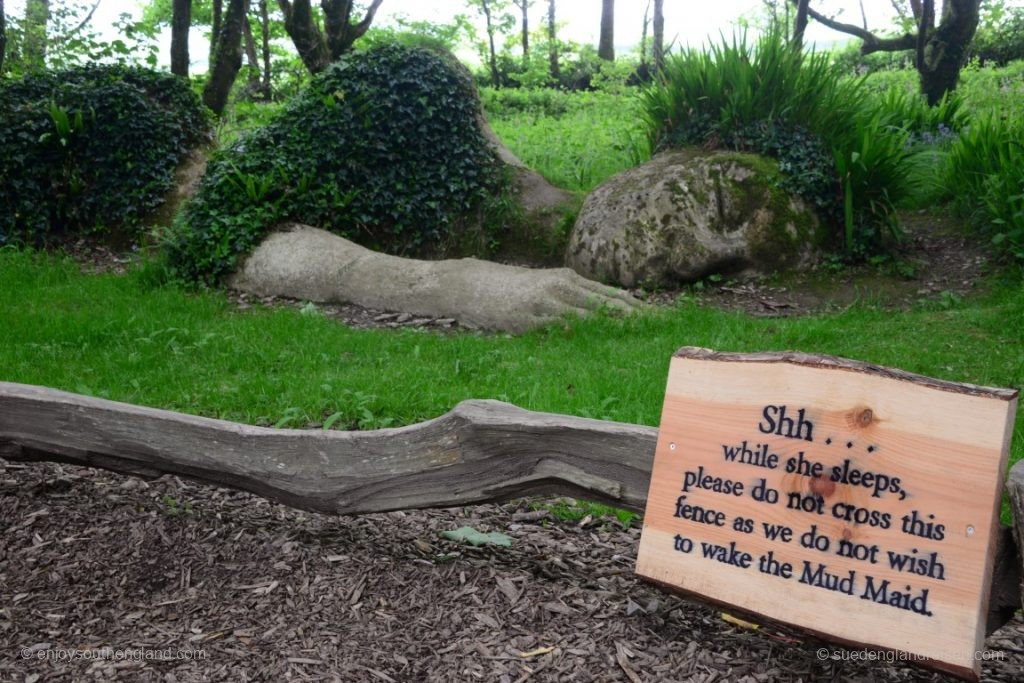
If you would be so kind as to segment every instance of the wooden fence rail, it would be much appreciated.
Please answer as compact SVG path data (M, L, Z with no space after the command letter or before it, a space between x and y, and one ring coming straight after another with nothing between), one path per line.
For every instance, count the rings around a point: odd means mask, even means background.
M638 511L644 510L657 437L656 428L523 410L507 403L485 400L464 401L442 417L406 427L360 432L263 428L132 405L39 387L0 382L0 458L10 461L54 461L101 468L124 474L151 477L172 474L211 484L247 491L291 507L328 514L357 514L504 501L530 495L566 494ZM989 608L988 633L1005 623L1021 605L1021 563L1018 547L1024 545L1024 530L1019 523L1015 530L1005 526L1000 536ZM1024 514L1024 462L1011 470L1008 487L1016 514Z

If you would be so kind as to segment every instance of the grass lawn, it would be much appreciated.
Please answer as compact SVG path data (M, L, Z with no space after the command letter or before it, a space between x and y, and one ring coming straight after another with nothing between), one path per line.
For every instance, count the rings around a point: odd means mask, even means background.
M410 423L437 416L467 398L498 398L529 409L651 425L658 424L669 358L678 347L689 344L730 351L795 350L844 356L951 380L1010 387L1024 386L1024 289L1018 284L998 284L983 298L895 314L863 303L836 314L766 320L685 303L625 318L571 319L522 336L349 329L333 320L288 309L237 310L222 293L191 294L169 287L151 285L142 268L125 275L87 275L68 259L0 249L0 290L8 293L0 303L0 379L52 387L122 401L250 423L299 427L332 419L334 428L373 428ZM1024 420L1018 414L1011 460L1024 457Z

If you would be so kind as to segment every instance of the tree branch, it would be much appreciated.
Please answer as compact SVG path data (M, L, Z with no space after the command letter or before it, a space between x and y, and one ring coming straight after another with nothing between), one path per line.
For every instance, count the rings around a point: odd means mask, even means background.
M311 73L317 73L325 68L330 62L330 54L323 34L313 18L310 0L296 0L290 3L286 0L277 0L285 18L285 28L292 40L304 64Z
M888 52L910 50L917 46L917 37L909 34L893 38L882 38L861 27L837 21L818 12L809 6L807 10L809 16L825 26L834 30L861 38L863 42L861 49L862 54L869 54L875 52L884 51ZM796 4L798 0L791 0Z
M0 382L0 457L9 461L52 461L72 463L150 478L170 473L210 484L240 489L295 508L330 514L354 514L496 502L531 494L566 494L641 511L645 506L657 436L657 428L528 411L500 401L466 400L441 417L405 427L367 431L300 430L263 428L103 400L40 387Z
M54 38L50 40L51 44L61 44L65 42L86 26L91 20L100 3L101 0L96 0L88 13L82 21L76 26L69 30L59 37Z
M353 40L358 38L365 34L372 23L376 12L384 0L374 0L368 9L363 19L355 26Z

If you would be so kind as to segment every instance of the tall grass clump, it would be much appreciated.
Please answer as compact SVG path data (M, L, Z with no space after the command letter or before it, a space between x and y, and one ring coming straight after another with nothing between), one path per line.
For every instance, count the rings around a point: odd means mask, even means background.
M908 91L898 88L891 88L878 95L875 105L885 124L889 126L905 128L911 135L913 141L928 144L942 144L950 139L967 125L969 117L964 107L963 98L956 92L947 92L935 106L929 106L925 97L921 93Z
M483 88L480 95L489 122L502 141L525 163L557 186L570 190L587 192L617 173L642 163L650 158L636 100L631 94L614 94L600 91L571 93L552 89L497 89Z
M684 49L670 59L660 80L642 92L641 99L651 148L656 151L687 146L734 149L778 158L788 189L797 193L814 205L824 220L834 226L836 237L851 255L880 250L899 233L894 207L912 191L912 151L907 127L893 115L887 115L866 90L862 79L848 79L825 53L796 51L777 29L764 34L752 45L744 34L725 39L705 50Z
M1006 120L994 114L978 117L963 131L950 151L944 185L948 196L958 212L969 217L982 232L990 236L994 245L1019 262L1024 260L1024 123Z

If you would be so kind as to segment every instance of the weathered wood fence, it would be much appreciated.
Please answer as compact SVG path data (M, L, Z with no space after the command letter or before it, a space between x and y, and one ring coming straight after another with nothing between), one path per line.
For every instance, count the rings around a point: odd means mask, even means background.
M243 490L295 508L330 514L348 515L504 501L530 495L566 494L643 512L657 439L656 428L528 411L506 403L486 400L464 401L442 417L406 427L363 432L270 429L148 408L33 386L0 382L0 458L10 461L54 461L100 468L150 478L170 473L210 484ZM1002 528L997 550L987 628L989 634L1007 621L1022 604L1020 548L1024 545L1024 460L1011 469L1007 483L1017 525Z

